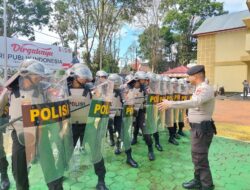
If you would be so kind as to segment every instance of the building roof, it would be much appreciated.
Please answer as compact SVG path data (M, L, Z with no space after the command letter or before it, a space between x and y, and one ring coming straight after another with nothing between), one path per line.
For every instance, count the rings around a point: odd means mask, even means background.
M169 69L169 70L162 73L162 75L165 75L171 77L185 77L187 76L186 72L187 74L188 67L184 66L180 66L172 69Z
M151 69L148 65L143 63L140 59L135 60L131 65L131 68L136 71L142 71L147 72L151 71Z
M176 67L172 69L170 69L167 71L166 71L163 73L161 74L186 74L188 69L186 66L178 66L180 67Z
M250 17L250 13L249 10L247 10L245 11L235 12L228 14L212 17L209 18L205 20L202 24L193 34L194 35L199 35L207 33L215 32L233 29L242 28L246 27L243 21L244 18L249 17Z

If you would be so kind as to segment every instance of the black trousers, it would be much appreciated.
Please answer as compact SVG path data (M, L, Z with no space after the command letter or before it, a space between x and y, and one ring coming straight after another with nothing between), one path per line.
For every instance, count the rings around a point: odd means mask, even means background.
M28 174L27 167L26 156L25 147L19 143L16 131L14 130L13 129L11 136L13 141L12 150L12 168L13 176L15 180L16 184L16 190L28 190L29 188Z
M108 124L108 129L111 137L112 135L113 137L113 133L117 132L118 134L118 138L120 138L121 133L122 117L123 116L115 116L114 119L111 119L110 117Z
M192 153L192 161L194 165L194 170L195 170L194 174L196 179L200 180L203 187L208 187L212 185L213 185L213 181L210 169L210 167L208 159L209 148L213 138L214 133L214 129L211 122L204 122L206 123L196 124L190 124L191 126L191 133Z
M7 174L8 162L6 158L6 156L3 144L3 133L4 132L0 131L0 173L3 174Z
M84 135L86 124L72 124L73 141L74 148L75 147L78 140L79 139L80 139L80 143L82 146Z
M153 146L152 148L153 142L152 138L150 134L144 134L144 130L145 124L144 126L145 120L145 110L141 109L139 109L137 114L136 117L134 124L134 129L133 134L135 139L137 138L139 131L140 128L143 134L144 138L144 139L147 145L150 152L154 151L153 150ZM157 137L157 135L160 136L157 134L154 135Z
M137 138L139 131L140 128L143 132L143 130L145 119L145 111L143 109L139 109L134 123L134 130L133 132L134 138Z
M249 88L245 87L243 89L243 97L247 97L248 93L248 89Z

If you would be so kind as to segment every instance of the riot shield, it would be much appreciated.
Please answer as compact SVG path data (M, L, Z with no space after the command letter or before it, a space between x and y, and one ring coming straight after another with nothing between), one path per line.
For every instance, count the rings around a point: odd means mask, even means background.
M1 83L0 84L0 160L2 164L7 162L6 159L6 154L10 154L11 152L11 141L10 132L7 131L5 126L4 128L3 125L9 122L9 109L8 94L9 94L7 89L3 87ZM7 163L6 166L1 166L2 168L6 167L7 169Z
M70 108L67 91L66 81L63 79L53 78L53 76L48 78L41 78L41 76L35 75L29 76L20 76L19 80L20 94L22 98L21 101L21 107L23 119L23 127L18 133L18 137L21 144L25 145L26 157L28 165L39 163L41 167L45 180L47 184L61 178L68 166L68 163L73 150L71 129L69 124L70 112ZM32 167L29 172L33 172Z
M71 120L71 123L87 123L87 120L90 107L91 100L90 97L84 96L83 95L84 89L76 89L72 88L70 89L71 95L69 101L70 99Z
M166 99L167 89L167 81L164 76L163 78L162 76L160 83L160 89L159 102L161 102ZM164 130L165 126L165 110L161 110L163 111L158 111L159 113L159 118L158 131L160 130Z
M103 156L103 146L107 127L109 118L110 108L112 98L113 94L113 86L114 88L113 82L107 80L107 81L104 82L98 85L93 89L92 94L93 94L89 112L86 126L85 131L84 139L84 143L86 151L90 153L91 160L94 164L99 162L102 160Z
M180 101L183 101L188 100L188 87L187 83L183 80L182 84L181 82L180 85ZM179 122L184 122L184 117L186 113L186 109L179 109Z
M148 86L148 93L146 99L146 110L145 121L146 125L144 129L144 134L152 134L156 132L157 131L158 113L158 109L156 106L157 103L159 103L160 85L159 81L157 80L155 76L152 76L150 79Z
M180 93L180 84L179 86L178 81L177 81L173 83L173 100L176 101L180 101L181 94ZM179 109L173 109L174 115L174 123L178 123L179 121Z
M123 140L125 151L130 149L131 148L132 130L133 121L134 109L134 101L135 103L134 95L134 91L131 89L126 88L122 90L123 102L122 119L121 138L122 142Z
M115 89L112 95L111 100L112 98L111 104L109 117L112 119L114 119L115 116L120 116L121 114L122 106L121 97L119 95L120 92L121 94L120 89Z
M144 92L143 92L141 88L134 88L132 89L134 96L134 108L137 113L138 113L139 109L142 109L143 108L143 104L145 100Z
M173 127L174 119L174 113L173 109L168 109L165 113L165 122L167 127ZM166 95L166 99L169 101L173 101L173 84L169 81L167 82Z

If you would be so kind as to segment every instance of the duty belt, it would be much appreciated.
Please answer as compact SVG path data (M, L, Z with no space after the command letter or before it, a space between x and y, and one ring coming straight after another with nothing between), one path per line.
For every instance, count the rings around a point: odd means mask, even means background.
M210 128L211 126L214 131L214 134L218 134L217 133L216 127L213 120L206 120L208 121L203 121L200 123L190 123L190 127L193 129L201 128L201 130L208 130L209 126Z

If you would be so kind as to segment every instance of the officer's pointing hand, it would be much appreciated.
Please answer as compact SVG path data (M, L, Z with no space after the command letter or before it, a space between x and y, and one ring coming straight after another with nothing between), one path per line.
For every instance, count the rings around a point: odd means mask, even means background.
M163 100L162 102L157 104L157 106L160 111L163 110L167 110L170 106L170 104L168 100Z

